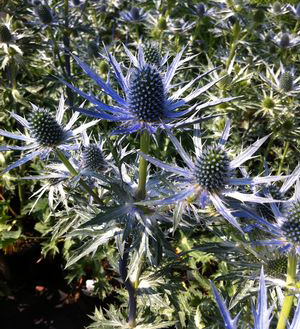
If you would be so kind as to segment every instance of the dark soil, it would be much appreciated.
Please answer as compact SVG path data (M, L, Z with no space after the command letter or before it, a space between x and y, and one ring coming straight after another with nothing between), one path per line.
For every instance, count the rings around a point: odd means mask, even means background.
M1 329L83 329L92 322L88 315L93 314L96 306L99 307L100 302L98 298L88 296L83 293L80 288L80 284L68 285L64 278L65 273L62 268L61 259L57 257L53 259L41 259L39 247L31 246L29 249L8 255L0 254L0 313Z

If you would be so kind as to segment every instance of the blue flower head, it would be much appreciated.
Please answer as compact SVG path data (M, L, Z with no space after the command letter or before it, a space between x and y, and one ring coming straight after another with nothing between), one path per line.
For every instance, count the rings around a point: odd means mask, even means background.
M178 68L194 56L181 60L184 49L176 56L171 64L164 73L153 63L146 62L143 47L139 47L138 57L136 57L124 46L127 54L134 67L133 69L128 69L125 77L120 65L112 55L107 52L107 59L113 68L116 79L123 92L123 96L119 95L111 86L109 82L104 82L89 66L82 62L75 55L74 57L81 68L94 80L104 93L110 96L116 104L113 106L105 104L94 95L85 93L67 82L62 80L68 87L92 103L94 106L88 109L76 108L75 109L89 116L110 121L121 122L121 126L114 130L112 134L131 133L145 129L151 134L155 133L157 129L168 123L171 127L175 126L171 122L182 117L196 108L199 110L235 99L236 98L226 98L218 99L200 104L196 104L184 111L177 111L177 109L188 104L188 102L196 98L222 79L222 77L194 90L189 94L181 98L182 95L196 82L215 69L204 73L191 81L172 94L170 94L171 82ZM165 57L160 61L160 65L165 62Z
M178 187L180 191L172 196L161 200L146 201L142 204L171 204L186 200L187 198L205 208L208 201L211 201L218 212L221 215L230 223L242 232L240 225L232 214L232 211L225 206L224 198L233 198L243 202L247 201L259 203L270 202L273 198L268 198L260 197L254 194L241 193L235 188L241 186L262 184L282 179L282 176L275 176L247 178L236 178L233 172L251 157L266 140L268 136L260 139L247 148L236 157L231 160L225 145L229 136L230 126L230 120L228 120L219 142L208 147L202 147L202 140L197 136L194 137L196 159L193 161L173 134L166 128L169 137L180 155L186 164L186 168L177 167L162 162L147 155L143 154L145 159L159 167L175 174L175 179L179 180ZM182 176L180 179L176 176Z
M39 156L46 158L51 152L57 148L63 151L68 151L77 147L73 142L73 140L77 135L98 122L97 120L84 124L77 128L72 129L73 124L77 121L79 113L75 113L65 127L62 124L63 115L65 110L63 97L62 95L60 101L55 118L51 113L44 109L41 109L33 105L33 110L27 120L15 113L11 113L11 116L21 124L26 129L28 133L23 134L17 133L13 133L0 129L0 136L23 141L28 145L22 146L10 146L8 145L0 146L0 151L8 151L12 150L25 151L27 152L24 157L15 162L1 172L4 173L25 163L33 159L34 157Z
M274 224L269 222L250 211L249 216L261 223L260 228L273 236L274 238L253 242L256 244L279 247L279 250L284 252L294 250L298 253L300 253L300 184L299 180L300 168L299 164L284 182L278 192L279 200L282 200L289 189L296 181L295 191L292 197L286 201L280 204L274 203L270 203L271 208L275 222ZM265 192L271 195L271 189L269 188Z
M125 21L127 22L138 23L143 21L146 20L147 16L148 16L147 12L144 11L144 9L135 7L132 7L130 11L122 11L120 14L121 18Z

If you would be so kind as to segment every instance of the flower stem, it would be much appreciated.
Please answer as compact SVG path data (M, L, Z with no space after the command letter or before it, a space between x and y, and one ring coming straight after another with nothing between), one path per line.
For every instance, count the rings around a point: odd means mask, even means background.
M128 275L127 265L128 261L130 245L131 243L130 239L126 240L124 250L123 257L120 258L119 263L119 269L120 275L124 283L125 287L128 292L129 298L128 304L129 308L128 317L128 326L133 329L136 325L136 291Z
M288 260L288 264L287 275L286 286L288 290L286 294L280 314L279 321L278 319L277 329L285 329L286 327L286 323L288 319L290 312L292 308L294 297L293 292L290 287L295 287L296 281L297 258L296 254L294 249L289 253Z
M289 141L286 141L285 144L284 150L279 166L277 173L277 175L280 175L284 161L285 158L288 150L289 145Z
M78 173L63 153L62 151L57 148L56 149L56 153L58 157L66 167L69 171L73 177L78 175ZM100 204L102 204L102 202L98 195L94 193L87 183L85 182L81 179L79 179L79 182L83 189L88 193Z
M146 195L146 189L147 169L147 161L141 156L140 155L139 170L139 178L138 187L136 195L137 200L141 200L145 199ZM143 132L141 136L140 143L140 151L146 154L148 153L150 144L150 137L147 131L143 131Z

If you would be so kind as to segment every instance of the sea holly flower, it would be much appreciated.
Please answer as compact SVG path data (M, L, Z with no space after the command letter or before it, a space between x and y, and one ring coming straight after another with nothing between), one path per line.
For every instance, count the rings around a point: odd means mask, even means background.
M276 222L275 224L268 223L266 220L264 223L266 227L267 227L265 231L276 237L271 239L255 242L264 245L268 245L273 246L280 247L279 250L286 252L294 249L298 253L300 253L300 184L299 179L296 183L295 190L293 196L288 200L280 207L275 203L270 204L273 214L274 218ZM299 165L297 171L299 177L299 170L300 166ZM294 180L295 175L294 177L291 177L290 181ZM286 193L282 193L283 196Z
M4 49L2 50L8 55L10 54L9 49L10 48L11 48L16 51L19 55L23 55L23 53L19 46L18 46L16 42L24 37L24 34L16 33L18 32L13 30L12 21L12 17L8 15L6 15L5 19L3 19L0 23L0 49ZM4 68L6 64L9 59L8 58L4 60L3 59L3 63L0 68Z
M94 142L90 142L88 136L85 131L82 133L83 143L82 157L82 161L81 168L82 166L81 174L83 174L82 170L83 171L88 175L89 172L102 172L106 170L108 165L107 161L105 159L104 155L102 151L102 147L103 143L99 142L98 143Z
M145 159L159 167L167 171L172 172L177 175L182 176L178 185L180 192L166 199L142 202L142 204L170 204L179 202L188 198L204 207L210 199L220 216L221 215L230 223L241 231L240 225L232 214L231 210L226 207L223 198L226 197L236 199L242 202L256 202L258 203L269 202L274 199L260 197L254 194L244 194L233 188L240 186L262 184L282 179L282 176L275 176L247 178L236 178L233 171L238 168L245 162L250 159L253 155L266 140L270 136L266 136L260 139L247 148L236 157L231 160L228 152L225 147L229 135L230 127L230 119L226 124L222 135L218 143L208 146L202 147L201 137L195 136L194 140L196 159L193 161L186 152L173 134L167 128L166 130L168 135L187 167L185 168L169 165L147 155L142 154Z
M284 68L282 64L281 64L279 69L278 69L275 73L273 68L267 67L266 72L266 77L264 74L260 74L261 79L278 92L284 95L291 96L298 94L300 91L300 84L299 86L300 77L295 78L295 71L294 69L288 70Z
M233 320L224 300L218 291L213 283L211 283L213 293L219 309L224 321L225 327L227 329L236 329L240 328L251 329L270 329L271 322L274 314L272 314L274 307L273 305L269 307L268 306L267 290L265 280L263 268L262 267L259 282L259 288L257 300L257 305L256 309L252 303L252 313L254 321L254 327L248 325L248 326L243 325L238 327L238 323L240 312ZM300 324L300 300L298 297L298 303L294 315L292 322L287 328L292 329L298 329Z
M283 15L288 13L289 11L289 5L285 5L279 2L280 1L276 1L272 4L271 4L267 11L273 15Z
M300 44L300 37L291 35L291 34L284 32L280 32L280 33L273 37L270 41L280 48L285 49L289 49L294 47Z
M121 17L124 21L134 23L139 23L145 21L148 15L143 8L132 7L130 11L122 11L120 14Z
M131 133L142 130L146 130L151 134L155 133L158 128L163 128L163 124L169 123L171 128L175 125L170 122L179 119L193 110L197 106L198 111L221 103L235 99L235 97L223 98L194 105L187 109L182 111L177 111L177 109L188 104L189 102L198 97L223 78L222 77L196 89L187 95L183 97L182 96L190 87L213 70L206 72L189 82L172 94L170 92L172 86L171 82L175 74L177 69L194 56L181 60L184 50L177 54L170 66L169 66L164 74L155 66L145 62L143 47L139 47L138 57L136 57L124 46L125 50L135 68L129 69L125 77L120 65L110 53L107 53L107 59L113 68L116 79L123 92L124 96L118 94L111 86L109 82L105 82L87 65L74 55L74 57L79 66L94 80L104 93L111 97L117 105L108 105L99 100L96 96L84 92L67 82L62 80L69 88L95 105L90 109L74 108L82 113L92 117L117 122L122 122L121 126L114 130L112 134L118 134Z
M56 114L55 119L50 112L44 109L41 109L34 105L32 105L33 109L28 119L28 120L11 111L11 116L23 126L28 133L13 133L0 129L0 135L9 138L23 141L28 145L22 146L0 146L0 151L7 151L14 150L26 152L25 156L12 164L2 171L2 174L27 162L38 156L45 158L53 151L56 149L66 152L77 147L73 142L75 137L86 129L96 124L99 120L95 120L85 124L82 124L79 128L71 129L77 120L80 113L73 114L66 126L62 126L62 121L65 110L64 103L64 98L62 94Z

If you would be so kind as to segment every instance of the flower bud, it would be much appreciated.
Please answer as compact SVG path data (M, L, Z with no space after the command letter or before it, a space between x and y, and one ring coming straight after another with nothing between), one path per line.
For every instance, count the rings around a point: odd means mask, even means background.
M1 25L0 28L0 42L3 43L8 43L12 41L13 39L13 37L10 31L6 25Z

